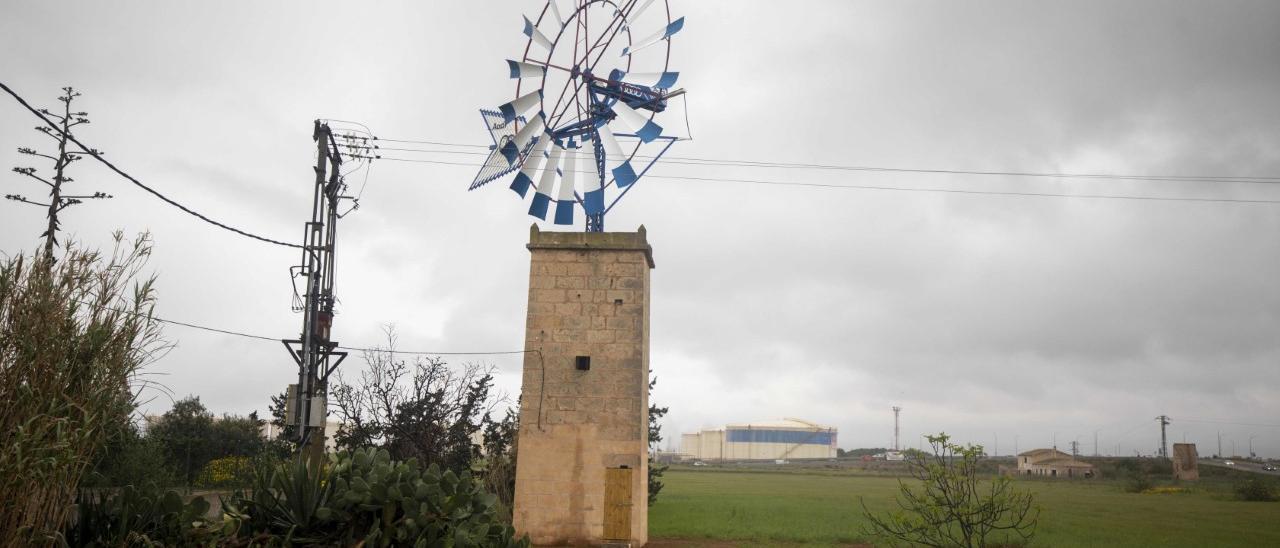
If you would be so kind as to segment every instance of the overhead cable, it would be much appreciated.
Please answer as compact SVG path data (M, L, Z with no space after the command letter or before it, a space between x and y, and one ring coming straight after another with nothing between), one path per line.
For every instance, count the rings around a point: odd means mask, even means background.
M119 175L165 202L201 220L218 227L252 239L276 245L301 249L302 245L285 242L257 235L212 219L185 206L167 197L128 174L101 156L97 150L89 147L81 142L68 132L66 139L83 149L75 153L89 155L97 160ZM4 83L0 81L0 87L33 114L57 131L56 125L43 114L32 106Z
M646 178L748 184L790 187L805 187L852 190L867 190L982 195L1030 197L1078 198L1147 201L1231 203L1280 204L1280 200L1191 197L1172 197L1100 194L1075 194L1040 192L969 190L961 189L930 187L898 187L888 186L821 183L790 181L780 181L675 175L650 175ZM401 158L380 156L376 159L402 162L473 167L482 167L477 163Z
M677 156L664 156L664 163L697 162L689 165L705 165L725 167L746 167L878 172L1023 177L1067 179L1096 179L1183 182L1232 182L1258 184L1280 184L1280 177L1262 176L1186 175L1150 175L1128 174L1012 171L994 170L990 171L972 170L848 165L815 163L781 162ZM383 141L401 143L488 149L488 145L429 141L398 140L374 137L372 141ZM486 153L387 147L383 150L431 153L482 155ZM637 155L636 158L652 158L651 156Z

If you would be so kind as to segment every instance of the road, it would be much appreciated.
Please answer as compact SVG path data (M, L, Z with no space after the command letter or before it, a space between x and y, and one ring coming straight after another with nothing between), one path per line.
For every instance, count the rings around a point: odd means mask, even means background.
M1239 470L1274 476L1280 476L1280 471L1267 471L1263 469L1263 464L1239 460L1231 460L1236 464L1227 467L1225 459L1199 459L1200 464L1215 466L1234 468ZM1273 466L1280 467L1273 464Z

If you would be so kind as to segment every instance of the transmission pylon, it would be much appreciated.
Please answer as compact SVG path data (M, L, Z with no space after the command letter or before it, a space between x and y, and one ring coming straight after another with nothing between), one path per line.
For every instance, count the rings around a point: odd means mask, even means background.
M304 313L300 338L282 341L300 369L297 387L291 387L291 423L298 426L299 451L314 458L323 456L325 438L327 381L330 375L347 356L346 352L335 351L339 343L331 339L334 310L334 265L337 221L340 217L338 210L341 200L352 198L343 194L346 187L341 174L342 158L328 124L316 120L312 137L318 147L311 221L305 224L301 264L290 268L295 284L295 310ZM305 289L300 298L297 293L296 281L299 277L305 279Z

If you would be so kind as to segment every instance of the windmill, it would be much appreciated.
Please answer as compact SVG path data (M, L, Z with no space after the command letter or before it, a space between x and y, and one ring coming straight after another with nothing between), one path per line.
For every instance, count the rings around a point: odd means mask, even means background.
M535 20L524 17L523 34L528 38L521 60L507 60L509 77L516 80L515 99L496 108L480 111L493 142L490 153L468 190L473 190L515 172L510 188L523 199L532 192L528 214L546 221L549 212L555 225L574 225L576 210L581 209L588 233L604 231L604 217L675 141L654 119L668 108L670 99L684 94L684 89L673 89L680 73L669 70L671 37L683 29L684 17L672 20L667 0L573 0L571 7L561 7L566 1L548 0Z

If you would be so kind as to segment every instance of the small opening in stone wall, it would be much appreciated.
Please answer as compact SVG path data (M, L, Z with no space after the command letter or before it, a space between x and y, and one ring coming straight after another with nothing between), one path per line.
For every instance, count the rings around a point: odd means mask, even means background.
M623 299L615 299L614 302L615 305L622 305L623 303Z
M591 360L589 356L575 356L575 366L577 370L582 371L588 371L590 368L590 364Z

